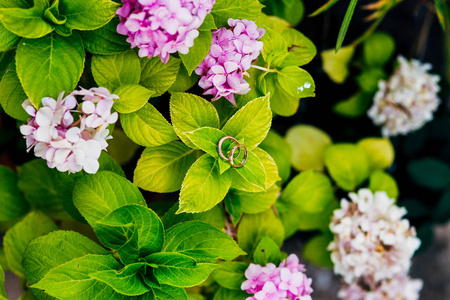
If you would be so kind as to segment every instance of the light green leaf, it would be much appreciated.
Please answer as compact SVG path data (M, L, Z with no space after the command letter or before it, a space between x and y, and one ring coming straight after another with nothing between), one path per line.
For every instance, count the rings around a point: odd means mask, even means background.
M290 66L301 66L306 64L310 62L314 58L317 53L314 43L298 31L292 28L286 28L282 33L283 38L286 40L287 46L290 49L288 54L280 66L282 68Z
M270 130L264 141L259 145L260 148L268 153L273 159L276 163L279 175L283 181L287 181L290 176L291 172L291 158L293 154L293 149L286 139L282 138L276 131Z
M149 298L148 300L152 299L159 300L188 300L188 297L186 292L185 289L163 284L162 286L161 284L161 289L153 289L154 297L156 298ZM144 295L141 300L147 300Z
M16 72L16 66L14 60L8 67L5 71L5 73L0 82L0 104L3 109L7 114L16 119L23 121L25 121L29 116L21 106L23 102L27 99L27 97L22 87Z
M276 66L281 65L283 61L288 54L287 44L286 41L280 33L264 25L265 33L261 40L264 45L263 49L261 53L264 61L271 65Z
M232 191L234 190L230 190L230 191L224 199L226 211L230 214L232 223L236 227L243 213L242 208L239 197L233 197L232 195Z
M100 299L112 299L116 293L113 289L106 284L96 279L90 277L89 274L101 271L121 268L120 263L111 255L99 255L89 254L84 256L77 258L56 267L47 272L42 279L31 287L43 290L51 296L61 299L92 299L96 297ZM124 299L120 295L118 299Z
M134 173L134 183L139 187L145 190L162 193L173 192L179 190L186 174L191 166L195 161L197 157L195 150L189 148L178 141L174 141L167 144L151 148L146 148L141 155Z
M85 175L76 179L73 194L73 200L76 207L91 226L98 220L104 217L119 207L129 204L136 204L146 206L145 200L137 187L124 178L110 171L101 171L93 175Z
M74 89L78 83L84 68L85 53L80 35L74 32L70 37L63 37L53 33L44 37L37 39L22 39L18 46L16 58L17 73L25 92L36 107L40 106L42 97L51 97L55 99L64 90L68 93Z
M145 103L143 107L136 112L124 114L121 115L121 123L125 133L134 142L139 145L147 147L154 147L164 145L178 139L174 129L154 106L149 103Z
M391 58L394 53L395 49L395 42L393 38L389 34L381 32L375 32L366 39L364 40L363 47L363 54L364 62L369 66L374 67L378 67L382 68Z
M195 69L203 60L209 52L211 46L212 36L211 31L199 31L199 35L194 41L194 45L189 50L188 54L180 54L180 57L187 70L189 77Z
M313 238L307 242L303 250L303 256L308 260L313 263L322 267L326 267L330 268L334 266L331 260L331 253L327 249L328 246L332 239L331 237L324 235L320 235Z
M19 36L34 39L42 37L48 34L54 30L54 26L44 20L44 12L49 6L49 2L45 0L34 0L34 6L30 8L21 8L17 7L7 8L0 8L0 20L3 26L9 31Z
M130 44L126 40L127 36L119 34L117 31L117 27L119 23L119 18L117 17L111 20L108 24L95 30L87 31L82 31L80 32L86 51L95 54L108 55L121 53L125 52L130 49Z
M266 6L264 11L271 15L275 15L283 19L288 21L293 27L297 26L302 19L304 14L304 6L302 0L283 0L279 1L262 1Z
M60 7L59 5L60 14L68 18L67 19L65 26L71 29L82 30L93 30L101 27L107 24L115 15L116 11L119 7L119 4L108 0L85 0L81 2L77 0L60 0Z
M123 85L132 84L138 84L140 79L140 70L139 59L137 55L134 51L129 50L129 51L123 53L112 55L93 55L91 64L92 74L97 84L110 90L115 90Z
M90 278L92 278L102 282L106 284L112 288L117 292L122 295L131 296L138 296L144 294L150 290L144 283L140 273L137 272L143 267L144 267L145 263L137 263L133 264L130 264L119 270L110 269L88 274Z
M164 252L174 252L183 254L193 258L198 262L215 262L218 258L226 260L232 260L241 255L245 255L245 253L241 250L233 239L221 229L219 229L209 224L198 221L188 221L190 222L179 223L166 230L165 237L165 241L163 249Z
M249 150L251 150L258 146L265 138L270 128L272 119L272 113L270 109L269 98L270 100L270 94L265 95L267 96L255 99L244 106L234 115L230 118L223 128L222 131L238 140L244 139L245 147Z
M182 141L188 146L192 148L197 148L187 137L184 133L192 131L202 127L209 127L218 128L220 124L219 117L216 110L212 104L199 96L185 93L175 93L171 95L170 104L170 110L171 120L174 127L175 131Z
M17 223L7 231L3 239L5 254L8 264L10 270L20 277L25 277L24 270L21 263L25 249L29 242L35 238L46 234L52 231L58 230L58 228L52 220L44 214L40 212L31 212L21 221Z
M325 72L333 82L341 84L345 81L349 74L349 70L348 65L352 58L354 53L355 48L352 46L346 46L348 47L343 47L336 53L334 49L325 50L321 52L322 62L322 66Z
M278 79L278 74L274 73L269 73L263 77L259 77L258 87L262 93L266 94L270 92L271 97L272 101L271 100L270 106L274 113L283 116L289 116L293 115L297 111L299 104L299 97L294 97L287 93L280 85Z
M212 14L214 17L214 21L218 28L225 27L228 25L228 19L230 18L239 19L256 20L261 13L263 6L259 1L255 0L217 0L212 10Z
M114 91L114 94L118 95L120 99L115 99L113 107L118 113L131 113L136 111L143 107L147 103L149 99L155 92L149 90L144 87L137 84L126 84L128 85L123 85Z
M340 101L333 106L333 111L340 115L350 118L357 118L363 116L367 111L372 102L371 96L365 93L358 92L347 99Z
M277 217L272 209L271 209L259 214L245 214L242 219L239 225L237 234L239 246L249 254L253 253L260 240L266 235L272 239L278 246L282 245L284 238L284 228L281 220Z
M409 175L413 182L420 186L434 190L440 190L450 185L450 168L447 163L441 160L434 158L429 157L417 160L413 160L408 164L407 169Z
M169 89L168 92L171 93L180 92L184 92L188 90L193 87L198 80L199 80L200 76L195 73L188 75L188 73L185 66L184 65L180 65L180 67L176 80L173 84Z
M188 138L194 145L207 153L217 159L219 158L218 149L218 144L221 139L227 135L224 132L218 129L209 127L202 127L192 131L184 133ZM230 145L236 145L232 142L230 140L226 140L223 144L222 150L226 156L227 151L224 149L228 149Z
M53 217L59 219L66 219L69 217L63 208L62 200L59 196L56 181L56 174L60 172L55 169L48 168L46 161L41 159L34 159L18 168L18 187L24 193L25 198L33 209L40 210Z
M255 264L263 266L267 265L268 263L272 263L276 265L279 265L281 261L281 254L279 246L268 236L264 236L260 241L257 246L253 255L254 260Z
M370 175L369 184L369 188L372 192L385 191L390 198L397 199L399 195L399 191L398 186L395 180L391 175L380 170L376 170Z
M235 290L241 290L241 286L244 281L247 280L245 276L245 272L248 267L248 264L243 262L220 262L219 265L220 267L212 272L212 276L215 281L221 286L228 289Z
M207 212L193 214L187 213L183 213L175 214L179 207L179 203L177 201L164 215L162 219L163 225L164 223L164 228L168 229L177 224L186 222L191 221L199 221L210 224L222 230L225 226L225 219L223 210L220 205L217 205L210 210L206 211Z
M233 201L239 201L242 212L250 214L257 214L265 211L273 205L277 199L280 189L277 185L274 184L269 188L265 191L261 192L247 192L239 190L231 190L227 197L233 198Z
M383 69L375 68L367 68L360 74L355 78L358 84L362 91L366 93L365 98L371 98L362 103L366 104L364 107L366 111L372 102L372 97L374 93L378 90L378 82L383 79L386 79L387 75ZM362 110L363 105L360 105ZM364 110L361 115L365 113Z
M141 71L141 75L139 84L155 92L154 97L160 96L167 91L174 83L177 77L177 74L180 68L180 64L181 60L176 58L172 57L170 59L166 64L162 63L159 57L155 57L150 59L146 58L140 58Z
M317 213L324 210L334 198L333 188L331 182L327 176L321 173L315 172L312 170L302 172L291 180L284 190L281 196L282 201L290 203L300 207L302 211L310 213Z
M291 157L291 161L294 168L299 171L308 170L312 169L313 170L319 171L323 170L324 164L324 149L332 142L330 137L323 131L315 127L308 125L298 125L289 129L286 135L286 139L293 149L293 153Z
M309 73L302 69L297 67L292 66L290 67L286 67L279 72L278 77L278 81L281 87L290 95L297 98L315 97L315 85L314 81Z
M17 183L18 179L16 173L10 169L4 166L0 166L0 207L2 208L0 211L0 221L7 221L14 220L23 216L29 211L30 207L18 188Z
M352 191L369 177L369 162L366 153L362 149L355 145L342 143L328 146L325 150L324 154L325 164L331 176L341 188L347 191Z
M4 300L8 299L6 298L7 296L5 291L5 287L4 285L5 281L5 277L4 272L0 264L0 299Z
M12 48L17 45L20 39L20 37L6 29L4 25L0 22L0 51L5 51Z
M309 17L312 17L317 15L327 10L333 6L334 4L338 2L338 0L329 0L323 5L319 8L309 15Z
M361 140L356 144L366 152L371 170L384 169L388 168L394 162L394 158L395 154L394 148L390 140L386 138L372 138L368 137Z
M260 148L254 148L253 153L259 158L262 163L265 170L266 176L266 188L268 188L272 186L277 182L281 180L281 179L278 173L278 168L273 158L266 152Z
M232 290L221 287L220 287L215 294L213 300L243 300L247 298L248 298L249 294L244 291L240 290Z
M154 275L160 284L166 284L178 287L189 287L197 285L206 280L212 271L218 267L218 265L206 263L198 264L193 258L179 253L162 252L160 253L155 253L147 257L146 260L149 263L156 264L157 268L153 269Z
M343 20L339 33L335 49L337 53L341 47L348 29L351 20L358 0L351 0Z
M231 174L233 188L249 192L257 192L266 191L267 187L267 178L266 171L262 162L259 157L252 152L253 151L248 151L248 158L246 162L242 167L236 168L232 167L231 171L223 174Z
M221 174L219 170L218 161L208 154L204 154L194 163L187 173L185 178L183 181L180 196L180 207L177 213L185 212L192 213L204 212L210 209L222 200L224 199L231 185L231 177L229 172Z

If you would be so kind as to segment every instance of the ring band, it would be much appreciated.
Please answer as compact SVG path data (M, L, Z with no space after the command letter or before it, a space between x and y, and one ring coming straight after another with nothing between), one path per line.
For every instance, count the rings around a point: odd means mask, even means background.
M219 141L217 148L219 156L223 159L230 162L230 164L234 167L242 167L246 162L248 158L248 152L245 146L239 143L239 141L235 138L230 136L226 136L222 138ZM231 140L237 144L230 150L229 157L225 156L222 149L223 143L227 140ZM244 151L244 157L240 164L236 164L234 160L235 159L239 157L241 153L241 149L245 150ZM235 155L236 150L238 150L238 152L236 156Z

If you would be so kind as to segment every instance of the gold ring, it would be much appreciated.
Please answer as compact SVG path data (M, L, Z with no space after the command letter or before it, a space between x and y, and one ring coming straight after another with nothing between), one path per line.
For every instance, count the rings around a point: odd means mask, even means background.
M235 145L230 152L230 164L234 167L238 168L243 166L246 162L248 158L248 152L246 148L246 147L241 144L237 144L239 145ZM234 162L234 153L236 149L239 149L239 154L242 147L244 151L244 157L241 162L240 164L236 165ZM238 156L236 158L240 156L238 154Z
M230 162L230 164L234 167L241 167L246 163L248 156L248 152L245 146L239 143L239 141L235 138L230 136L226 136L220 139L217 147L219 156L223 159ZM225 140L231 140L237 144L231 149L229 156L230 157L226 157L223 152L222 147ZM241 153L241 149L244 149L244 157L241 163L239 164L235 164L234 159L235 159L239 157ZM238 152L236 156L235 155L236 150L238 150Z

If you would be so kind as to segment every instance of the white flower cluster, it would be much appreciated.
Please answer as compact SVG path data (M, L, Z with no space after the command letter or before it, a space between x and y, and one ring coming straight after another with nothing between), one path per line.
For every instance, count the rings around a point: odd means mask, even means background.
M341 291L339 295L348 295L345 293L355 291L358 285L362 291L378 294L386 286L393 285L393 279L406 284L412 284L407 276L411 263L411 258L420 245L420 241L416 236L415 228L411 227L408 220L401 218L406 214L406 210L395 205L394 200L389 198L385 192L377 192L373 194L369 189L362 189L355 193L348 194L351 200L341 199L341 209L335 210L330 226L335 239L329 245L335 273L342 275L346 285ZM381 299L367 295L359 298L351 298L340 296L344 299ZM401 299L408 300L417 298L404 296L395 298L388 297L382 299Z
M111 95L107 89L101 87L88 90L83 89L74 91L64 98L64 92L60 93L57 100L47 97L42 99L42 107L37 110L28 99L21 105L31 117L27 124L21 125L20 130L26 139L28 152L34 147L35 156L45 159L50 168L56 168L62 172L68 171L74 173L84 170L88 173L96 173L99 168L98 159L102 150L106 150L108 144L106 140L111 138L107 126L116 122L118 118L117 112L110 113L115 99L119 99L117 95ZM80 106L76 96L83 96L83 101Z
M378 84L379 88L378 92L375 94L373 106L369 109L368 114L375 124L382 126L382 134L385 136L394 136L400 134L404 135L420 128L427 122L433 119L433 113L436 111L440 101L437 94L440 90L438 83L441 77L427 73L433 67L429 64L422 64L417 60L408 61L403 57L399 55L398 60L399 64L394 73L388 81L381 80Z

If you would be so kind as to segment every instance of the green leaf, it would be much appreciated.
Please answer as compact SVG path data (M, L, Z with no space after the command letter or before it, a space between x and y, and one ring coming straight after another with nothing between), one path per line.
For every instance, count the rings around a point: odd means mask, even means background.
M76 207L91 226L95 225L95 222L109 214L116 209L127 204L136 204L146 206L145 200L137 187L124 178L110 171L101 171L93 175L88 174L76 179L73 194L73 200Z
M236 168L233 167L228 173L223 173L226 174L231 173L232 183L233 188L245 191L252 192L259 192L267 190L267 178L266 171L259 157L255 155L252 151L248 151L248 158L246 162L242 167Z
M16 58L17 73L25 92L36 107L40 106L42 97L51 97L55 99L63 91L69 92L73 90L78 83L84 68L85 53L80 35L75 33L69 37L63 37L53 33L44 37L37 39L22 39L18 46Z
M302 211L313 213L317 213L324 210L334 198L333 188L331 182L326 175L311 170L302 172L291 180L284 190L281 196L282 201L291 203L300 207Z
M256 20L261 13L263 6L259 1L255 0L217 0L212 10L212 14L214 17L214 21L218 28L225 27L228 25L228 19L230 18L239 19Z
M14 60L9 65L0 81L0 104L4 111L10 116L16 119L23 121L27 120L29 116L21 106L27 97L23 89L16 72L16 65Z
M266 152L260 148L254 148L253 152L260 160L263 165L266 175L266 188L268 188L275 184L277 182L281 180L280 176L278 174L278 169L276 164L273 158Z
M267 63L277 66L281 64L286 56L288 55L287 42L280 33L264 25L265 33L261 39L261 43L262 41L264 45L262 52L261 51L262 56Z
M2 79L4 75L9 69L14 60L15 54L15 49L11 49L1 52L0 53L0 80ZM14 69L15 71L15 67L14 65Z
M6 233L3 240L5 254L8 264L10 270L20 277L24 278L24 270L21 264L25 249L28 243L33 239L46 234L52 231L58 230L58 228L52 220L44 214L40 212L31 212L21 221L17 223L11 228Z
M369 177L369 162L366 153L362 149L355 145L342 143L328 146L325 150L324 154L325 164L331 176L341 188L347 191L352 191Z
M434 190L440 190L450 185L450 168L444 161L434 158L430 157L412 161L408 164L407 168L409 175L413 182L420 186Z
M215 294L213 300L243 300L247 298L248 298L249 294L244 291L240 290L232 290L221 287L220 287Z
M71 29L82 30L93 30L101 27L107 24L115 15L116 11L119 7L117 3L107 0L85 0L81 2L77 0L60 0L60 7L59 5L60 14L68 18L65 26Z
M241 284L246 280L245 273L246 269L248 268L248 264L243 262L220 262L219 264L220 268L217 269L212 272L212 278L221 286L228 289L235 290L241 290Z
M395 42L393 38L389 34L381 32L375 32L366 39L364 40L363 47L363 55L364 61L368 66L373 67L378 67L382 68L391 58L394 53L395 49Z
M325 235L321 235L313 238L307 242L303 250L303 254L304 258L317 265L330 268L333 267L333 263L331 260L331 253L327 249L328 246L332 239L331 237Z
M56 267L47 272L42 279L31 287L43 290L51 296L61 299L92 299L96 297L103 299L111 299L116 293L113 289L106 284L96 279L90 277L89 274L101 271L120 268L120 263L111 255L99 255L90 254L77 258Z
M372 192L385 191L390 198L397 199L399 195L399 190L397 184L395 180L391 175L380 170L378 170L373 172L370 176L369 183L369 188Z
M260 241L257 246L253 255L254 260L255 264L263 266L267 265L268 263L272 263L276 265L279 265L281 261L281 254L279 246L268 236L264 236Z
M189 287L197 285L206 280L212 271L218 267L218 265L206 263L198 264L193 258L179 253L162 252L160 253L155 253L147 257L146 260L149 263L156 264L157 268L153 269L154 277L162 284L166 284L178 287Z
M155 97L159 96L169 90L176 80L178 72L180 68L180 64L181 60L176 58L172 57L170 59L166 64L162 63L159 57L155 57L150 59L146 58L140 58L141 71L141 75L139 84L155 92L154 98Z
M343 22L340 29L335 49L337 53L341 47L348 29L351 20L358 0L351 0L351 1L346 12Z
M123 170L120 166L108 153L104 152L102 152L99 158L99 170L97 171L111 171L125 178L125 174ZM116 138L117 129L114 129L115 136Z
M365 69L361 74L356 77L357 82L362 91L371 95L365 95L364 94L365 98L370 98L370 100L363 101L364 106L360 104L361 108L369 109L368 108L371 103L371 98L373 95L378 89L378 82L381 80L386 78L387 76L383 69L373 68L369 69ZM360 113L362 115L365 111Z
M168 229L177 224L186 222L191 221L199 221L210 224L222 230L225 226L225 219L223 210L220 205L217 205L210 210L202 213L191 214L189 213L183 213L175 214L179 207L179 203L177 201L164 215L162 219L163 225L164 223L164 228Z
M120 97L114 101L113 108L120 113L131 113L136 111L143 107L148 101L150 97L155 93L149 90L144 87L137 84L129 84L123 85L113 92Z
M0 20L3 26L9 31L17 35L22 37L34 39L42 37L48 34L54 30L54 26L44 20L44 12L49 6L49 2L45 0L34 0L34 6L30 8L21 8L17 7L7 8L0 8Z
M304 14L304 6L302 0L284 0L280 1L266 1L262 3L266 5L264 9L265 12L271 15L275 15L279 17L288 21L293 27L297 26L302 19Z
M440 0L436 0L434 1L436 13L438 17L439 21L441 25L444 30L446 29L446 25L450 22L450 13L449 9L448 4L446 5L445 1Z
M188 300L188 297L186 292L185 289L172 286L168 285L161 285L161 289L152 289L152 290L154 294L154 298L150 298L148 299L163 300ZM147 300L144 295L141 300Z
M286 40L287 46L289 49L289 53L284 60L280 67L284 68L290 66L300 66L304 65L308 63L316 56L317 52L316 48L313 42L298 31L292 28L286 28L282 33L283 38Z
M5 281L5 277L4 272L1 266L0 267L0 299L4 300L8 299L6 298L7 296L5 291L5 287L4 285Z
M45 160L39 159L34 159L18 168L18 187L24 193L25 198L33 209L40 210L53 217L59 219L66 219L68 216L63 208L62 201L58 194L58 189L56 183L56 174L60 172L55 169L49 169Z
M284 68L280 71L278 77L278 81L281 87L290 95L297 98L314 97L315 95L315 85L314 81L309 73L302 69L297 67L292 66Z
M310 125L298 125L289 129L286 135L286 139L293 149L293 153L291 157L291 161L294 168L299 171L310 170L314 170L319 171L323 170L324 164L324 149L332 142L330 137L323 131Z
M227 135L224 132L218 129L209 127L202 127L192 131L184 133L194 145L207 153L217 159L219 158L218 149L218 144L221 139ZM222 149L224 150L230 148L229 145L235 145L227 139L228 142L226 146L224 141Z
M145 103L143 107L135 112L123 114L121 116L121 123L125 133L132 141L139 145L147 147L154 147L164 145L178 139L174 129L154 106L149 103Z
M247 104L232 116L225 125L222 130L224 133L239 140L243 139L245 143L245 147L249 150L251 150L258 146L265 138L270 128L272 119L272 114L269 101L270 96L269 94L264 97L257 98Z
M150 288L145 285L141 276L138 272L146 263L134 263L126 266L120 270L116 270L110 269L88 274L90 278L95 279L106 284L112 288L118 293L122 295L131 296L137 296L142 295L149 291Z
M218 128L220 124L219 117L216 110L212 104L199 96L185 93L175 93L171 95L170 104L170 110L171 120L174 127L175 131L182 141L188 146L192 148L197 148L189 139L185 134L185 132L189 132L197 129L201 127L209 127Z
M322 13L323 12L327 10L333 6L334 4L338 2L338 0L329 0L328 2L323 5L319 8L309 15L309 17L312 17Z
M250 214L257 214L265 211L270 208L274 204L277 199L280 189L277 185L272 185L267 191L259 192L247 192L239 190L231 190L229 195L227 197L233 198L233 201L239 201L242 212Z
M194 41L194 45L189 50L188 54L180 54L180 57L187 70L189 77L195 69L203 60L209 52L211 46L212 36L211 31L199 31L199 35Z
M338 84L342 84L346 79L350 73L348 65L352 58L354 53L355 48L352 46L341 47L340 51L336 53L334 49L325 50L321 52L322 63L322 67L331 80Z
M367 111L372 102L371 95L364 93L359 92L346 99L340 101L333 106L333 111L340 115L350 118L357 118L363 116Z
M433 221L434 219L438 222L446 223L450 215L450 189L447 188L442 194L439 199L437 204L434 208L432 212ZM425 211L425 213L428 206L426 206L421 202L419 202L420 204L419 208L421 212ZM411 218L411 214L415 212L409 207L405 207L408 209L408 217Z
M184 178L190 167L195 161L197 157L195 150L189 148L178 141L174 141L167 144L155 147L145 149L142 154L137 164L134 174L134 183L139 187L145 190L162 193L174 192L180 189Z
M29 205L21 193L17 185L17 181L18 181L16 173L10 169L4 166L0 166L0 207L2 208L0 211L0 221L7 221L14 220L21 217L27 213L30 209Z
M119 23L119 18L117 17L111 20L108 24L95 30L89 31L82 31L80 32L86 51L95 54L108 55L121 53L125 52L130 49L130 44L126 40L127 36L119 34L117 31L117 27Z
M385 169L392 165L394 161L395 153L394 148L390 140L386 138L372 138L368 137L361 140L356 144L366 152L371 170Z
M243 213L242 208L239 197L233 197L232 195L232 191L234 190L230 190L230 191L224 199L226 211L230 214L232 223L236 227Z
M291 158L293 154L293 149L286 139L282 138L276 131L270 130L264 141L258 146L268 153L272 157L275 162L277 166L278 172L283 182L288 180L290 176L291 172Z
M180 196L180 207L177 213L185 212L190 213L195 213L207 211L224 199L231 185L231 178L230 173L226 173L220 174L218 163L218 161L208 154L204 154L194 163L187 173L183 181Z
M259 214L245 214L242 219L239 225L237 235L239 246L249 254L253 253L260 240L266 235L272 239L278 246L282 245L284 238L284 228L281 220L277 217L272 209L271 209Z
M0 22L0 51L5 51L14 47L19 43L20 37L6 29L4 25Z
M176 80L172 86L170 87L168 91L169 93L184 92L188 90L194 86L198 81L200 77L200 76L194 73L193 73L189 76L187 72L185 65L181 65Z
M109 252L97 244L86 237L78 233L70 231L56 231L35 239L30 242L25 250L22 263L29 286L41 280L50 270L71 260L89 254L108 254ZM41 299L53 299L41 291L33 288L33 293Z
M179 223L166 230L165 237L165 241L163 249L164 252L174 252L183 254L193 258L198 262L215 262L218 258L226 260L232 260L241 255L245 255L245 252L242 251L231 237L220 229L208 224L198 221L188 221L190 222Z
M133 50L126 51L128 52L112 55L93 55L91 64L92 74L97 84L110 90L115 90L123 85L132 84L138 84L140 79L140 70L139 59L137 55Z
M271 98L272 100L270 104L272 111L276 114L283 116L289 116L293 115L297 111L299 104L299 97L294 97L289 94L280 86L278 78L278 74L274 73L269 73L264 76L259 78L258 87L263 94L266 94L270 92Z
M213 14L207 14L203 22L199 28L198 30L201 31L208 31L212 30L217 29L217 26L215 25L214 18L212 15Z

